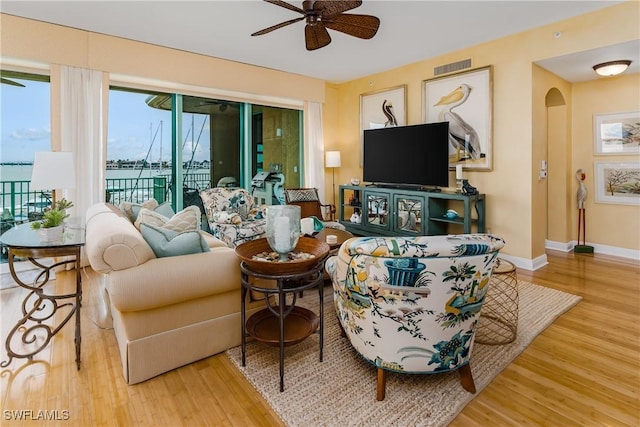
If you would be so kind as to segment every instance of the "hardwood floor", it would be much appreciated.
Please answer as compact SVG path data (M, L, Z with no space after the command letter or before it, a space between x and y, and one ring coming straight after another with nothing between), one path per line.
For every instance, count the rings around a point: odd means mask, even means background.
M504 371L467 406L450 426L640 426L640 268L639 263L596 255L576 255L572 253L549 252L549 265L535 272L519 270L517 278L582 296L584 300L553 323ZM282 426L278 417L224 355L220 354L189 365L134 386L127 386L124 382L113 331L98 328L92 320L95 314L95 274L88 268L83 273L84 302L82 314L82 368L77 372L74 361L73 326L67 325L33 361L16 360L0 374L2 412L0 424L4 426L23 425L107 426L113 425L196 426ZM24 292L20 287L0 291L2 342L17 319ZM58 273L55 285L61 292L73 286L72 273ZM57 417L58 421L29 420L19 421L12 419L19 414L33 418L46 415Z

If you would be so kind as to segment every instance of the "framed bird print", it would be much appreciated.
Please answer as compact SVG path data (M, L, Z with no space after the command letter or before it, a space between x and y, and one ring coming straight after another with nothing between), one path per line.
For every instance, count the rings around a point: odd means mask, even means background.
M441 122L445 121L449 123L449 168L454 169L457 164L468 170L488 171L492 170L492 66L472 70L435 78L423 81L423 119L425 123Z
M597 161L594 163L595 175L595 203L635 205L640 205L640 162L603 162Z
M406 97L407 85L401 85L396 87L366 93L360 95L360 135L361 139L360 162L361 167L363 163L363 143L364 130L395 126L403 126L407 124L406 120L407 102Z
M636 155L640 154L640 111L632 111L612 114L597 114L593 116L594 130L595 152L598 155L604 154L619 155Z

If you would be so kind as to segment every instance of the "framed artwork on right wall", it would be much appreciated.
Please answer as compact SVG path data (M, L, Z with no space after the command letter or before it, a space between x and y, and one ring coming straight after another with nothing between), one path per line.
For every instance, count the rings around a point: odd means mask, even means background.
M593 118L594 128L594 134L595 154L600 155L636 155L640 154L640 111L632 111L610 114L595 114Z
M603 162L595 161L595 199L596 203L620 204L631 205L640 205L640 162Z

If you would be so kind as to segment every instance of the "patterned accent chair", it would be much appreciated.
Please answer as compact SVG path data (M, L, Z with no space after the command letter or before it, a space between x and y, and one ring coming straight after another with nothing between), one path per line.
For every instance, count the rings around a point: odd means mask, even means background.
M469 364L480 313L495 262L504 242L501 238L486 234L403 237L355 237L344 242L337 255L326 260L326 268L332 279L334 291L334 303L341 327L355 350L365 359L377 368L377 400L384 400L387 371L416 374L428 374L458 370L462 387L469 392L475 393L475 386Z
M323 223L324 227L345 230L344 226L338 222L334 221L336 209L334 205L326 204L321 204L317 188L297 188L293 189L285 189L284 192L286 204L301 206L301 218L314 216Z
M266 237L266 220L265 207L256 205L253 198L247 190L240 188L233 188L217 187L204 190L200 193L210 230L213 235L226 243L229 247L234 248L244 242L259 238Z

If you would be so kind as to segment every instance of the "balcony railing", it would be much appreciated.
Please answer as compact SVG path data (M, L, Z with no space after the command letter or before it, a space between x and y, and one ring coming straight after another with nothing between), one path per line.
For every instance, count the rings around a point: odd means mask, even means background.
M2 224L1 234L9 222L21 222L40 219L45 209L51 206L51 192L43 191L30 191L30 181L0 181L0 200L2 204L2 210L1 214ZM118 205L123 201L140 202L153 197L160 203L171 200L170 176L158 176L150 178L106 178L106 200L113 204ZM185 175L184 187L202 190L210 187L210 173L192 173Z

